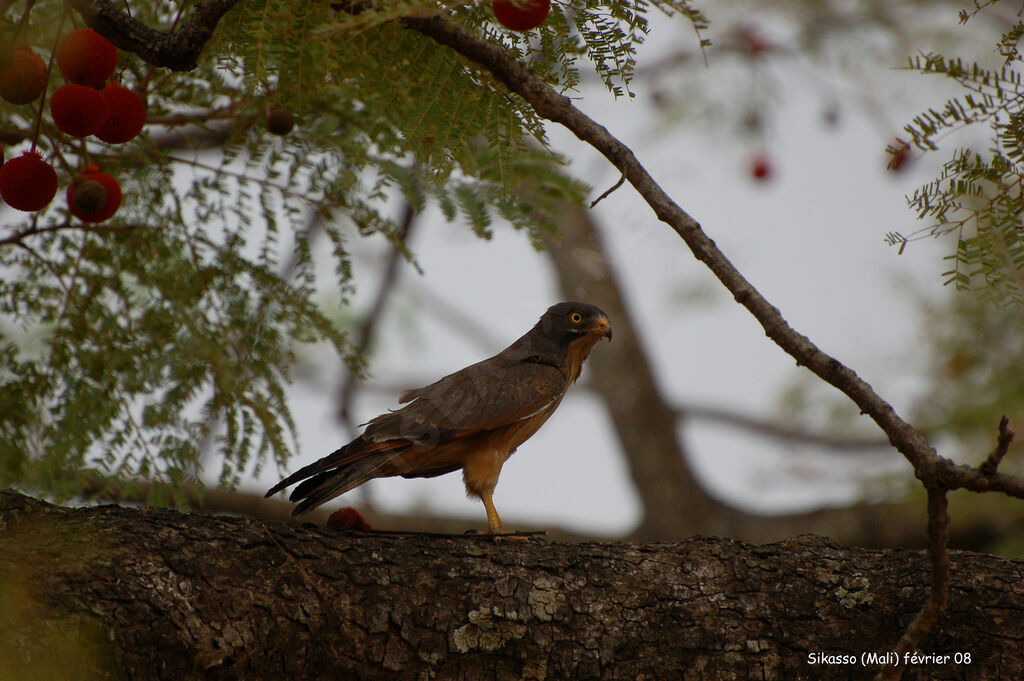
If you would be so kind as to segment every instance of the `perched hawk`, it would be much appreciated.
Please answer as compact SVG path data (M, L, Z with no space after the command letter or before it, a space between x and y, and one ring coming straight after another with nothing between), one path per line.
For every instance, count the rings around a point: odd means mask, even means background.
M613 337L607 316L594 305L567 301L551 306L531 330L497 355L463 369L425 387L404 392L398 401L407 405L368 421L364 433L333 453L295 472L267 491L267 497L301 480L289 497L297 505L292 513L297 516L376 477L432 477L462 469L467 494L483 500L491 534L507 533L491 500L502 466L516 448L533 435L553 413L569 388L578 378L584 360L601 337Z

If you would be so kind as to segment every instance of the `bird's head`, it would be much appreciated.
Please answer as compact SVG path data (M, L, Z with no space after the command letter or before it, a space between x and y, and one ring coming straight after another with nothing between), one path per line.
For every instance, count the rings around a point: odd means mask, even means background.
M589 338L593 343L603 337L612 340L612 330L607 315L597 307L586 303L578 302L562 302L550 307L541 319L539 324L548 337L563 339L567 344L581 338Z

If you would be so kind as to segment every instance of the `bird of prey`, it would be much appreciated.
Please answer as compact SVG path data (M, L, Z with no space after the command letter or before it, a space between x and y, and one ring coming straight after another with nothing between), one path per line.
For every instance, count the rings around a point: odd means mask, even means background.
M491 534L508 534L491 500L502 466L512 453L538 430L557 408L569 387L578 379L583 362L600 339L613 337L607 316L594 305L565 301L549 308L532 329L499 354L453 373L428 386L401 393L399 402L406 405L370 420L362 434L329 455L293 473L266 492L268 497L299 481L289 498L297 504L292 515L302 514L374 478L400 476L407 478L436 476L462 469L467 494L483 501Z

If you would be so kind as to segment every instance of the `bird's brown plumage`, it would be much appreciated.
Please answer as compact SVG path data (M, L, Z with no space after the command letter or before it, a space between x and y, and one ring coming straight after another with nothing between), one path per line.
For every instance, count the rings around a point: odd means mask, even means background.
M568 301L550 307L533 328L501 353L443 378L433 384L401 394L398 402L407 405L370 420L361 436L327 456L295 472L267 491L267 497L299 481L289 500L298 502L293 514L299 515L375 477L431 477L462 469L467 492L483 501L492 533L505 531L490 499L502 466L515 449L533 435L555 410L571 384L577 380L584 360L601 337L612 338L607 316L595 306Z

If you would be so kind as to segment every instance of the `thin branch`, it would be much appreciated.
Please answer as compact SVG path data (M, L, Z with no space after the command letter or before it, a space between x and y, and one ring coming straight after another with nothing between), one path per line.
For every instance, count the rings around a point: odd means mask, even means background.
M756 434L794 444L821 447L838 452L863 452L867 450L891 450L891 444L884 438L857 437L827 434L776 422L724 408L693 404L680 404L674 409L681 420L693 418L734 427Z
M403 258L402 247L407 241L417 214L410 204L406 203L399 232L397 236L398 241L393 244L375 299L361 326L354 350L360 357L368 350L378 323L395 288L400 270L399 266ZM358 377L349 371L338 393L338 416L350 431L355 431L349 407L359 384Z
M601 201L611 194L623 184L625 180L625 175L622 175L618 181L611 187L590 203L590 208L593 209Z
M472 343L485 354L493 354L503 348L507 341L498 337L475 317L462 311L434 292L424 282L418 282L416 287L406 293L416 301L421 308L429 308L429 315L432 321L441 322L462 336L464 340ZM432 378L427 382L431 382L437 378Z
M1008 429L1008 425L1009 421L1007 416L1003 415L1000 420L998 427L998 434L996 447L989 455L985 461L980 465L979 470L984 474L990 476L996 473L999 465L1006 454L1010 445L1015 437L1014 431Z
M155 229L147 226L135 224L119 225L96 225L74 224L70 222L42 227L30 227L0 239L0 246L12 244L21 244L26 238L40 234L68 230L98 232L129 232L142 229Z
M921 643L927 638L945 609L950 585L950 561L947 548L949 523L947 491L937 484L928 488L928 549L931 565L931 583L928 601L904 632L894 649L897 661L896 665L887 665L875 676L875 681L899 681L906 666L904 662L906 655L919 649Z

